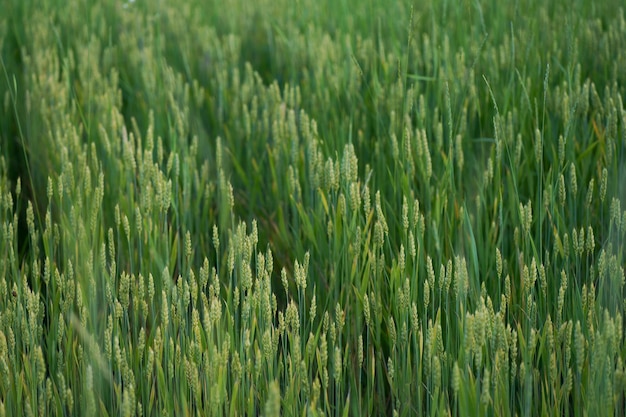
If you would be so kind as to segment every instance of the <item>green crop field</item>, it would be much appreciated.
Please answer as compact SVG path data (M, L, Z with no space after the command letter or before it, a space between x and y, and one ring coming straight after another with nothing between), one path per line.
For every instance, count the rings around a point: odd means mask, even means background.
M0 0L0 416L277 416L623 416L626 412L626 109L626 17L621 0L432 0Z

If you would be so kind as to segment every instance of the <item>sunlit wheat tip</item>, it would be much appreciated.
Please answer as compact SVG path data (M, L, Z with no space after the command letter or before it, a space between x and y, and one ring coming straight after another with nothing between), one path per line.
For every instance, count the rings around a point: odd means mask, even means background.
M342 356L341 349L337 346L334 351L334 372L333 374L335 381L340 381L342 376Z
M309 319L311 324L313 324L315 319L317 310L316 295L314 294L311 300L311 302L309 312Z
M569 235L568 233L564 233L562 238L562 242L564 257L566 259L568 259L570 255L570 240ZM577 242L577 239L572 240Z
M573 161L570 165L570 186L571 194L573 195L577 195L578 191L577 177L576 172L576 167Z
M367 294L364 294L363 301L363 309L365 321L367 326L371 326L371 319L370 304L369 299Z
M610 208L610 213L611 223L615 225L616 230L619 231L621 227L621 203L619 199L614 196L611 201Z
M345 324L345 313L341 307L341 306L338 302L335 307L335 322L336 329L339 334L343 333L343 329Z
M398 254L398 267L401 272L404 272L405 268L405 251L404 246L405 245L401 244Z
M433 170L431 154L428 143L427 137L425 131L422 136L422 140L424 152L424 156L425 174L427 181L431 178L433 174ZM441 141L443 137L443 132L441 123L437 124L436 137ZM436 143L441 143L440 141Z
M444 293L448 293L451 284L453 279L454 273L452 259L448 259L447 265L444 267L442 264L440 271L440 277L443 276L443 279L440 278L440 282L442 282L443 288L442 288Z
M586 247L587 255L589 255L593 254L595 247L595 238L592 226L588 226L587 233Z
M577 251L579 256L582 256L585 250L585 241L586 243L585 236L585 230L582 226L579 230L578 234Z
M599 191L600 196L600 200L603 204L604 203L607 191L608 181L608 172L607 168L603 168L601 176L600 185L600 193Z
M33 237L35 233L35 226L34 211L33 206L30 200L29 199L27 206L26 216L27 224L30 236Z
M420 210L420 203L418 199L413 200L413 211L412 226L417 229L418 236L422 237L425 229L425 220L424 216Z
M371 199L369 186L366 183L363 188L363 198L362 196L363 204L363 209L365 216L369 215L371 207Z
M430 286L428 278L424 280L423 293L423 300L424 310L427 310L430 302Z
M582 332L581 325L578 320L576 323L574 335L575 341L575 351L576 369L579 376L582 372L583 365L585 357L585 340L584 336Z
M542 134L539 129L535 129L535 139L534 143L535 157L536 162L538 166L542 166L543 154L543 138Z
M566 197L565 182L563 174L560 174L558 182L558 195L559 203L562 207L565 205Z
M402 215L402 226L405 234L409 227L409 223L408 210L409 212L408 203L406 197L407 196L403 196L402 209L401 207L402 212L401 217Z
M281 282L283 286L286 295L287 297L289 293L288 289L288 285L287 272L285 268L284 267L281 271Z

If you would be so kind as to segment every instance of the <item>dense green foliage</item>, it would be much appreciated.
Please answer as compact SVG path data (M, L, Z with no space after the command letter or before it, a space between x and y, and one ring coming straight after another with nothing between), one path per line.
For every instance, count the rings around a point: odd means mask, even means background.
M271 0L105 1L1 0L0 25L0 416L91 415L155 416L216 415L623 415L626 411L626 345L624 339L626 236L626 20L619 1L477 1Z

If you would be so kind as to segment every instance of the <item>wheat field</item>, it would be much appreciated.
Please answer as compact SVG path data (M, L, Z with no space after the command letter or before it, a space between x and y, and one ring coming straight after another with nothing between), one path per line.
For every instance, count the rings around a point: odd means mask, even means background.
M625 275L626 255L626 17L619 1L365 0L187 0L178 2L163 0L1 0L0 23L0 416L414 416L623 416L626 411Z

